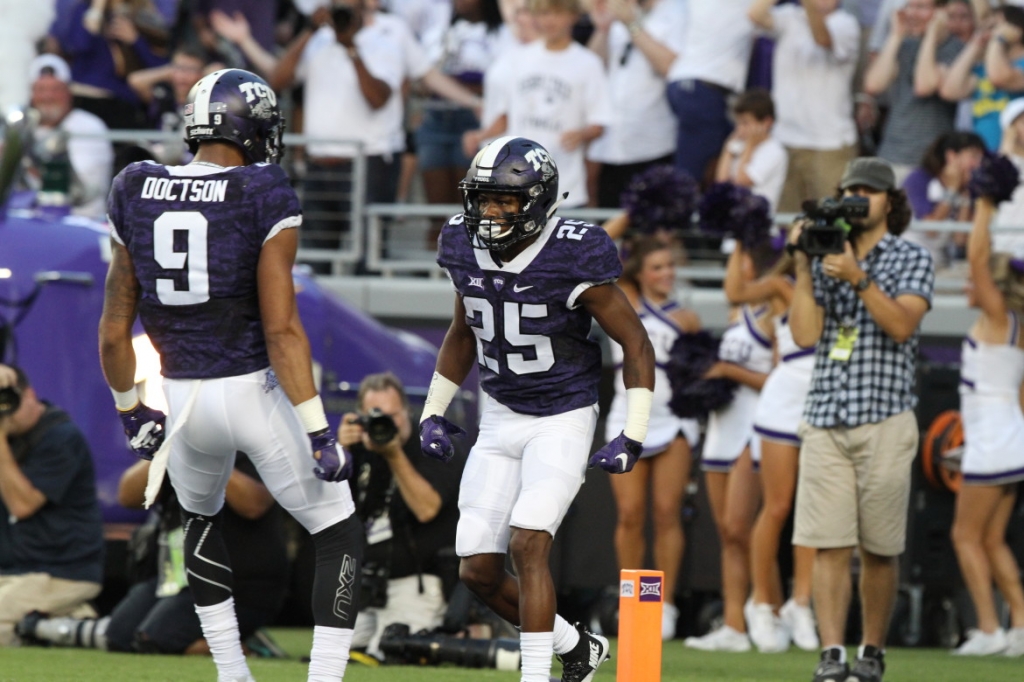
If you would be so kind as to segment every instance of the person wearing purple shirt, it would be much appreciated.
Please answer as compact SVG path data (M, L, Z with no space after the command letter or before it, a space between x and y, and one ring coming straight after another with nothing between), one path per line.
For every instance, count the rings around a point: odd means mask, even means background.
M546 149L522 137L501 137L480 150L461 185L465 211L446 222L439 239L438 262L447 272L456 291L454 317L440 352L421 420L421 447L425 455L448 462L454 452L450 438L465 433L442 416L475 361L479 366L486 395L478 440L470 452L460 490L456 551L461 558L460 576L464 583L500 616L521 628L522 682L548 682L553 651L563 659L563 682L589 680L608 655L608 641L558 617L548 559L553 537L583 480L596 425L600 349L589 333L594 319L624 349L623 380L626 386L627 414L624 432L592 456L588 463L616 474L630 471L642 452L653 396L655 351L632 305L614 284L622 270L614 244L601 227L553 216L558 203L558 172ZM510 551L518 578L505 572L506 556Z
M131 69L157 66L166 62L166 58L155 53L149 41L139 29L131 15L115 11L100 12L98 22L88 0L73 0L58 5L58 11L49 32L70 63L75 106L97 115L112 129L138 128L145 127L145 119L139 98L126 81Z
M980 165L985 149L985 141L973 132L955 131L942 134L936 138L925 152L920 165L909 174L903 185L915 219L919 221L970 221L972 216L972 202L966 187L972 172ZM928 249L937 264L945 264L965 247L965 235L931 231L912 230L903 237Z

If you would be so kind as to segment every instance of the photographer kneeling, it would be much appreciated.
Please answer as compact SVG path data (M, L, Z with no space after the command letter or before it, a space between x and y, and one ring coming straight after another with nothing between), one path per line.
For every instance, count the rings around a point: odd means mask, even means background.
M352 648L366 647L368 654L382 658L379 645L384 628L393 623L406 623L412 633L441 626L446 607L441 578L449 571L454 582L455 562L447 569L440 550L453 547L458 516L457 500L462 468L457 460L447 464L420 455L419 442L413 438L408 401L403 385L392 372L368 375L359 386L356 413L345 414L338 432L338 442L354 455L354 472L350 481L358 515L365 527L367 539L359 610Z
M853 679L863 682L882 682L885 638L896 597L899 555L904 551L912 463L917 452L918 429L913 409L917 403L914 387L920 323L931 303L934 280L933 260L926 249L899 238L909 223L910 213L905 193L896 188L893 166L879 158L858 158L849 164L839 185L846 204L809 212L813 224L804 227L796 244L796 281L789 319L794 341L802 347L817 346L811 384L798 434L801 439L793 544L817 548L813 579L813 597L823 651L814 682ZM843 644L851 593L850 563L855 548L859 546L861 563L860 590L863 636L856 663L850 667ZM832 242L836 226L848 231L846 237ZM867 200L858 203L847 200L856 196Z

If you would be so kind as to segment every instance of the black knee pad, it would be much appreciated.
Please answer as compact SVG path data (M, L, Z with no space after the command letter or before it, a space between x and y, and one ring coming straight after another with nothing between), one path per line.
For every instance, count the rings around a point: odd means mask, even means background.
M351 629L358 611L358 599L365 536L362 524L356 516L352 515L347 519L313 535L316 552L316 572L314 578L312 608L315 625Z
M184 538L185 564L189 586L197 606L210 606L224 602L233 595L233 576L228 555L221 532L221 514L211 517L197 515L182 509L181 514Z

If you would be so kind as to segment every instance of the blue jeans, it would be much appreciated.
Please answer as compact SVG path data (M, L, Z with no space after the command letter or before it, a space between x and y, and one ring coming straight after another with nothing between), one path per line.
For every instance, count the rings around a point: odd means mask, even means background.
M667 94L670 105L677 118L677 143L675 159L676 167L688 173L699 182L703 180L709 163L718 156L733 127L727 117L727 99L728 91L724 88L698 80L685 79L668 83Z

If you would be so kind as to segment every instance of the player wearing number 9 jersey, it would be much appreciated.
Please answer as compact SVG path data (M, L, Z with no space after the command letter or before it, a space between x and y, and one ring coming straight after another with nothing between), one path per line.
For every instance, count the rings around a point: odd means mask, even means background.
M445 460L452 455L451 436L462 432L442 416L457 388L476 361L486 395L477 442L470 452L460 491L456 550L462 559L460 578L499 615L521 628L522 682L548 682L553 651L562 657L564 682L589 681L608 653L608 641L557 618L548 558L553 536L582 483L595 430L601 353L589 330L594 319L624 348L623 376L629 403L624 432L590 458L590 464L617 474L628 472L642 451L654 385L654 354L646 332L624 294L614 284L622 269L613 243L602 229L586 223L554 217L559 175L545 148L526 138L504 137L482 148L461 185L465 211L446 222L439 239L438 262L447 272L456 291L455 314L440 352L420 427L423 454ZM505 572L505 555L510 551L518 578Z
M348 485L340 482L351 471L351 457L335 444L313 379L309 345L297 311L292 275L302 211L284 172L277 164L283 124L274 93L262 79L247 71L229 68L206 76L193 87L185 109L186 139L196 157L185 167L144 162L130 165L115 178L108 201L112 252L100 332L101 363L134 451L152 462L149 487L158 486L165 466L182 509L186 573L221 682L251 681L239 640L231 588L233 576L218 522L236 452L246 452L274 497L312 534L318 556L313 595L314 637L308 678L317 682L343 679L355 615L363 540ZM140 403L134 382L136 359L132 344L132 328L137 314L160 356L168 408L166 437L161 413Z

